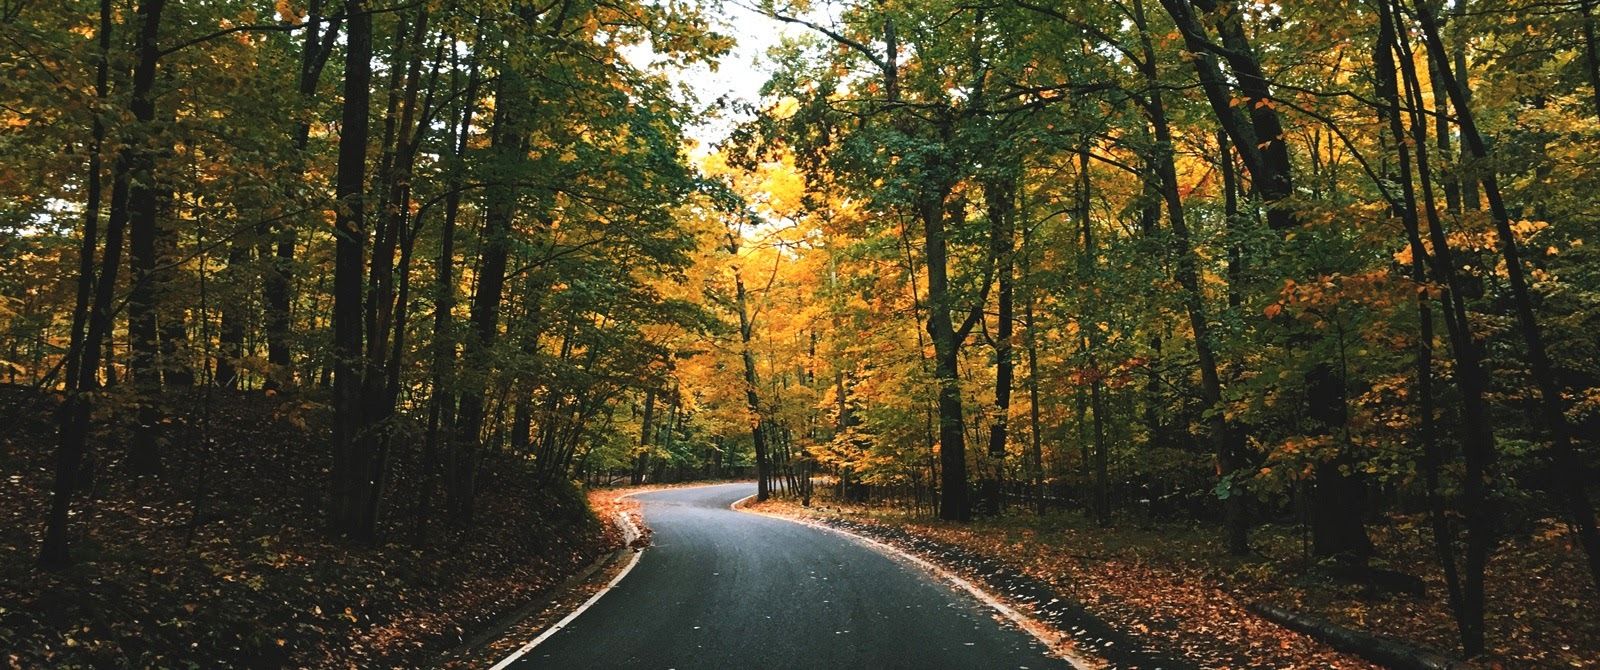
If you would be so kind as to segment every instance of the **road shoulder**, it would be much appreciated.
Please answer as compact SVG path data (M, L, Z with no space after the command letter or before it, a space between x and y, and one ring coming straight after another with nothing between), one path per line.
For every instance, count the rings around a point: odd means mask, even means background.
M636 494L651 491L655 487L640 487L624 490L613 489L590 492L589 499L597 517L618 530L624 540L620 547L599 557L587 567L547 591L545 595L500 618L439 659L437 667L451 670L499 667L525 654L544 639L574 618L617 583L636 562L650 542L650 530L643 520L638 503L630 498Z

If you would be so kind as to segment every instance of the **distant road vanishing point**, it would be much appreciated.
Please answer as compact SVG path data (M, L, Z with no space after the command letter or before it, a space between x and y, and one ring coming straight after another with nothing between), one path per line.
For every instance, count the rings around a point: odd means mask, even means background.
M655 491L637 496L655 540L635 567L619 584L580 616L509 665L517 670L603 668L698 669L759 669L816 668L949 670L1070 668L1025 631L998 619L994 610L915 567L899 562L838 534L774 518L730 510L730 504L755 492L753 483Z

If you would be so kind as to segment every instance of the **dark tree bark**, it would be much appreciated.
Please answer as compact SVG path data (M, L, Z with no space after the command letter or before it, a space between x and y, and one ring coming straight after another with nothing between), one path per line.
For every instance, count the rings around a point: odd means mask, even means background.
M1032 273L1032 249L1031 226L1024 217L1021 228L1022 253L1020 258L1021 278L1025 287L1023 312L1026 331L1025 337L1028 377L1030 443L1029 448L1029 460L1031 468L1031 481L1036 513L1041 515L1046 511L1045 496L1045 486L1040 411L1040 394L1038 360L1038 325L1035 314L1035 294L1036 286Z
M177 236L176 194L171 186L160 188L157 195L156 261L157 267L151 276L156 289L153 295L159 327L158 334L160 354L159 370L164 387L181 389L193 387L197 381L197 375L191 363L188 331L185 310L173 303L174 288L179 284L180 253ZM174 117L169 113L161 124L168 127L174 123ZM166 155L171 155L170 151L163 150Z
M333 318L334 350L334 437L333 488L330 504L332 527L336 533L364 541L362 525L364 478L369 457L363 450L371 444L365 436L370 428L361 399L369 366L363 351L363 276L366 272L366 250L367 242L365 185L370 103L372 43L372 19L363 0L346 0L347 46L343 87L344 102L341 122L336 180L337 208L335 226L336 247Z
M1170 445L1162 415L1161 370L1164 343L1163 332L1153 332L1148 340L1150 354L1145 365L1144 401L1143 420L1147 434L1145 448L1150 451ZM1140 218L1140 233L1146 242L1146 248L1160 257L1166 256L1161 252L1157 233L1160 225L1162 208L1162 192L1158 185L1162 175L1155 165L1154 157L1146 157L1143 178L1144 195L1145 200ZM1231 170L1224 170L1225 189L1231 176ZM1219 138L1225 138L1227 134L1218 131ZM1166 262L1159 262L1159 266L1165 267ZM1226 161L1227 151L1224 145L1224 155Z
M988 455L993 467L986 480L985 498L988 513L997 514L1002 510L1001 475L1009 434L1009 417L1015 366L1013 340L1014 328L1016 193L1015 176L1005 175L987 184L984 191L993 240L991 252L997 267L998 284L996 329L993 339L996 377L994 415L989 434Z
M1351 470L1355 464L1344 428L1347 416L1347 381L1344 370L1324 361L1306 375L1308 406L1307 415L1338 443L1338 456L1315 465L1311 496L1312 554L1322 557L1332 557L1364 565L1374 550L1365 527L1367 490L1364 484Z
M1275 229L1295 228L1301 222L1285 202L1293 195L1293 181L1284 132L1278 115L1271 105L1270 84L1253 53L1240 21L1241 14L1230 0L1159 0L1176 24L1188 50L1194 54L1193 62L1203 91L1220 125L1232 140L1267 209L1268 224ZM1220 68L1219 56L1225 58L1245 99L1248 115L1234 106L1232 91ZM1223 46L1213 42L1196 12L1197 8L1215 17ZM1145 58L1153 65L1153 56L1147 52Z
M215 383L223 388L234 389L239 388L241 372L237 365L245 354L246 318L245 303L241 300L224 300L221 309L221 321L219 331L219 351L215 361ZM226 271L235 282L242 281L250 258L251 247L236 239L229 243Z
M647 389L643 414L639 446L636 451L636 463L630 480L633 485L643 484L652 444L652 433L656 395L656 391L654 387Z
M733 269L736 292L736 308L738 313L747 408L755 418L751 429L756 461L758 486L757 501L764 501L769 499L771 466L768 450L768 425L760 403L758 375L752 345L754 323L748 307L747 291L738 267ZM740 243L734 233L729 233L728 246L729 253L737 256Z
M262 282L268 369L264 388L275 390L293 387L295 383L291 344L293 333L293 271L297 240L295 226L269 222L261 230L262 247L258 251L258 256L271 262L265 270ZM296 91L303 106L310 106L339 31L339 21L327 21L323 15L323 0L311 0L309 4ZM292 138L294 174L302 177L305 171L306 151L309 145L311 125L307 118L297 122ZM292 189L285 200L292 202L296 199Z
M544 271L530 271L524 286L524 312L519 320L518 337L522 354L530 359L538 353L539 341L545 326L543 310L544 296L549 290L549 277ZM530 384L515 384L516 401L513 414L512 433L512 450L521 454L531 446L530 438L534 421L534 401L535 391ZM591 354L599 350L592 349Z
M1410 115L1411 138L1416 150L1417 183L1432 250L1426 257L1433 271L1433 280L1444 286L1445 321L1450 336L1451 350L1457 368L1456 377L1462 398L1464 479L1461 505L1467 532L1458 621L1465 655L1476 656L1484 649L1484 578L1488 557L1493 544L1493 511L1487 503L1488 477L1495 459L1494 435L1488 421L1488 408L1484 398L1488 388L1488 374L1483 363L1484 352L1471 331L1457 266L1436 202L1426 134L1427 123L1422 114L1423 92L1406 30L1399 30L1400 4L1391 4L1396 60L1403 78Z
M1074 212L1078 227L1077 282L1088 294L1090 299L1080 306L1078 317L1083 346L1084 362L1080 369L1079 383L1089 385L1088 410L1092 411L1092 450L1086 448L1083 465L1090 484L1090 508L1097 524L1104 527L1111 523L1107 445L1105 431L1102 372L1098 364L1101 342L1099 314L1094 301L1100 291L1096 256L1097 252L1092 220L1093 185L1090 164L1090 138L1084 137L1077 151L1077 169ZM1085 418L1080 411L1080 422Z
M1224 531L1228 550L1235 555L1247 554L1249 529L1244 494L1233 478L1242 474L1246 466L1243 436L1225 417L1222 408L1222 386L1212 342L1208 317L1200 287L1197 263L1180 193L1174 160L1174 143L1157 78L1154 50L1146 26L1140 25L1143 59L1142 70L1150 91L1145 105L1155 138L1154 161L1174 243L1174 275L1183 291L1183 300L1193 336L1202 382L1202 395L1207 407L1212 438L1216 443L1218 469L1224 479ZM1242 147L1256 147L1254 134L1235 128L1228 132L1243 155L1252 153ZM1181 16L1193 18L1176 7L1188 5L1184 0L1162 0L1177 19ZM1231 108L1217 109L1218 116L1233 119ZM1195 66L1202 69L1202 81L1208 76L1202 63L1198 59ZM1247 145L1240 142L1240 136L1248 136L1253 143ZM1135 8L1143 25L1142 14L1136 1ZM1223 121L1224 128L1237 124ZM1258 156L1254 160L1261 166L1263 159ZM1263 175L1253 173L1259 183ZM1185 29L1186 40L1191 37Z
M86 216L81 245L77 303L72 331L77 344L69 353L65 401L58 410L57 451L50 506L38 560L44 568L61 568L70 562L68 531L71 501L77 489L81 465L87 449L88 426L91 416L91 398L85 393L96 388L102 341L108 340L117 271L120 265L129 181L126 149L120 152L114 168L112 198L101 269L96 279L94 271L94 250L100 206L101 174L100 156L106 129L100 116L105 110L95 108L88 168ZM98 33L98 59L96 65L96 102L103 102L107 98L109 59L112 37L112 0L101 0ZM78 338L81 327L87 330Z
M1242 229L1240 207L1242 189L1236 170L1233 150L1226 133L1218 130L1217 135L1219 151L1218 162L1223 178L1224 220L1228 235L1225 275L1227 280L1227 302L1230 310L1239 310L1243 303L1244 264L1242 244L1239 238Z
M368 375L364 395L369 405L366 411L374 442L367 468L361 525L365 536L375 538L388 474L389 455L393 447L393 420L401 390L401 370L406 343L405 323L409 314L411 262L418 229L412 219L411 177L420 144L428 130L441 53L435 53L428 79L428 96L419 104L419 94L422 87L422 53L428 33L429 11L421 7L412 19L399 24L410 29L409 38L396 44L395 69L405 75L398 119L391 113L386 125L386 144L393 137L392 157L379 183L386 191L382 211L387 244L373 263L381 289L369 295L369 303L381 302L377 325L368 330L368 364L377 366L377 372ZM400 259L395 264L392 259L397 251Z
M1424 477L1435 551L1445 577L1448 600L1463 642L1468 640L1471 627L1463 610L1462 589L1455 547L1455 534L1448 517L1439 479L1444 458L1435 421L1435 404L1433 390L1433 360L1434 320L1429 293L1428 251L1422 240L1411 156L1412 147L1404 129L1395 51L1398 46L1393 12L1388 2L1380 2L1380 35L1374 53L1378 97L1384 106L1379 109L1380 119L1386 122L1398 165L1397 181L1402 187L1402 200L1392 204L1391 215L1404 225L1411 254L1411 276L1418 288L1417 303L1419 330L1416 356L1418 412L1419 418L1417 436L1422 451L1418 466ZM1416 149L1425 151L1425 144L1417 144ZM1463 401L1463 411L1471 408ZM1445 299L1455 300L1450 293Z
M1567 421L1560 387L1536 316L1521 257L1522 252L1511 225L1510 215L1500 189L1495 169L1487 164L1488 152L1486 143L1479 129L1465 89L1456 78L1431 7L1423 2L1415 2L1416 14L1420 22L1428 53L1441 75L1440 84L1448 91L1459 121L1463 146L1479 164L1480 180L1497 235L1500 254L1506 267L1517 326L1539 395L1539 406L1552 442L1548 452L1557 489L1557 501L1566 512L1573 534L1586 555L1587 566L1596 585L1600 587L1600 529L1596 525L1594 508L1588 498L1586 470L1573 445L1571 427Z
M159 206L160 202L157 156L161 133L156 127L154 89L160 54L158 40L165 0L144 0L136 10L137 33L135 49L137 56L129 105L138 130L130 140L129 167L128 225L133 281L128 301L128 329L132 344L131 373L138 392L138 415L128 454L128 470L135 475L153 474L159 469L157 396L161 388L161 380L157 304L158 279L156 275Z
M481 82L478 59L473 56L458 117L451 119L451 141L454 163L448 171L438 254L435 260L434 307L431 343L432 347L431 392L429 396L429 418L424 438L422 479L418 496L416 535L418 543L425 539L424 525L430 515L440 468L440 453L453 453L451 440L455 429L456 397L454 371L458 353L453 328L457 291L455 275L455 236L459 218L465 172L460 163L467 152L467 144L476 110L475 102Z
M84 224L79 247L79 267L64 378L66 390L69 394L77 390L84 359L90 306L95 286L95 250L98 240L103 188L102 159L106 130L103 115L107 110L103 109L109 90L109 57L111 34L111 11L108 0L102 0L100 8L100 23L98 28L95 94L95 105L91 110L92 118L85 189L86 193Z
M456 529L464 529L471 521L475 471L480 453L490 354L498 335L500 307L503 298L512 221L515 216L519 190L512 184L498 183L490 185L486 192L485 222L480 250L481 262L477 291L473 296L470 311L471 329L463 346L464 370L455 435L449 469L448 514ZM527 95L526 81L523 74L503 62L496 84L490 152L505 165L518 165L526 160L527 140L522 114Z
M950 189L944 176L934 176L939 184L923 194L918 213L923 223L928 282L929 313L926 327L935 351L935 378L939 386L937 405L941 477L939 516L943 520L968 521L971 516L960 377L958 369L960 347L965 333L958 333L951 317L952 304L948 276L948 255L945 224L945 199Z

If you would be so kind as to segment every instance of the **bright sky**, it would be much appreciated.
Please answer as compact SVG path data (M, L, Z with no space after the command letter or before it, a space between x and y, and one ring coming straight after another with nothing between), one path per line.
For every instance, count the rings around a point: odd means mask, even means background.
M762 63L768 50L784 38L803 34L806 29L800 26L782 23L747 9L734 2L722 2L720 8L719 31L734 38L737 43L730 53L723 57L716 72L704 66L677 71L671 75L673 80L687 85L693 92L700 106L710 106L722 97L730 107L743 103L756 103L759 98L759 90L768 78ZM689 129L689 135L705 145L722 140L739 118L730 113L721 116L705 118L701 123ZM653 60L649 49L645 48L631 55L636 65L643 65Z

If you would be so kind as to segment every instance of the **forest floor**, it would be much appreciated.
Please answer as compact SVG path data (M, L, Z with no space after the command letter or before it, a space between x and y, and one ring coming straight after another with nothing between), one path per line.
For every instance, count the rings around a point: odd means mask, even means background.
M1040 517L1021 512L962 524L940 522L899 508L819 501L808 508L792 501L776 499L752 507L759 511L804 518L863 534L914 552L992 589L1045 622L1060 597L1152 652L1186 659L1200 667L1369 668L1369 663L1277 625L1247 610L1251 603L1265 603L1452 656L1459 649L1442 576L1426 535L1416 520L1403 519L1371 529L1381 555L1373 562L1422 577L1427 588L1423 597L1377 593L1363 586L1314 577L1319 572L1305 557L1301 536L1293 527L1260 528L1253 537L1256 554L1239 560L1223 553L1214 529L1174 523L1151 523L1120 518L1114 528L1100 529L1077 513L1059 512ZM1600 668L1600 611L1591 606L1598 599L1577 552L1559 526L1550 520L1530 534L1505 540L1493 557L1489 570L1489 654L1464 668ZM1034 585L1045 585L1044 603Z
M386 512L382 545L364 548L330 540L323 532L322 504L329 468L325 409L303 400L219 391L172 399L160 476L137 480L121 472L122 439L114 429L96 432L88 496L77 499L72 532L75 563L63 571L41 571L34 566L52 475L53 401L21 388L0 386L0 415L12 420L0 437L0 659L0 668L206 667L426 667L483 627L548 594L550 588L622 544L612 511L598 521L581 494L569 487L538 486L530 479L504 475L485 483L472 529L461 538L431 535L425 543L414 541L415 500L398 500ZM396 453L396 480L417 476L418 456L409 447Z

